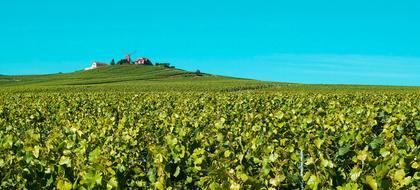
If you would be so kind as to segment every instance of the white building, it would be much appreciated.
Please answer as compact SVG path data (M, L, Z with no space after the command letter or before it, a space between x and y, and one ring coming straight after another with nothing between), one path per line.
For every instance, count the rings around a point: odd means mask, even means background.
M94 69L105 66L109 65L105 63L97 62L96 61L92 63L91 67L87 68L85 68L85 70L89 70Z

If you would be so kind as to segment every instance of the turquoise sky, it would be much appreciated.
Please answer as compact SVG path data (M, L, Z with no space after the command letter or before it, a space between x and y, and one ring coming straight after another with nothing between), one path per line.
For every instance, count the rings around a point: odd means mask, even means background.
M109 62L112 58L121 59L128 52L136 51L135 56L146 56L156 62L168 62L180 68L217 74L273 81L312 83L380 84L391 85L420 85L420 0L345 0L341 1L307 0L224 1L220 0L204 1L121 0L117 1L97 0L75 0L51 1L15 0L17 1L0 1L0 74L12 75L69 72L87 67L95 60Z

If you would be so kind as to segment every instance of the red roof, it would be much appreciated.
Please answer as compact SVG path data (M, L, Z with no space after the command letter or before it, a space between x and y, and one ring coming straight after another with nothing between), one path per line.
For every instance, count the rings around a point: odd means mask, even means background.
M107 65L107 63L99 62L95 61L94 63L96 63L96 65Z

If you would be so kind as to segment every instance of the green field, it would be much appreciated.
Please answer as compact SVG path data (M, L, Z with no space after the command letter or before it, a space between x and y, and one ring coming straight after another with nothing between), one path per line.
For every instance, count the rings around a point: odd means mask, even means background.
M0 189L238 189L360 189L415 189L419 186L420 174L420 87L333 85L311 85L269 82L193 73L181 70L152 66L117 65L93 70L62 74L27 76L0 76Z
M181 70L156 66L119 65L105 67L87 71L80 71L71 73L63 74L40 75L34 76L0 76L0 88L9 90L23 92L43 91L48 90L53 92L59 90L73 90L75 89L85 91L111 91L118 90L134 92L160 91L231 91L267 88L273 86L273 83L263 82L252 80L216 76L205 74L198 75L194 73Z
M223 92L246 91L297 92L344 93L369 93L412 92L416 93L420 92L420 87L379 86L353 85L314 85L268 82L253 80L203 74L199 76L193 72L155 66L117 65L86 71L80 71L71 73L42 75L22 76L4 76L0 75L0 90L11 92L60 92L64 91L95 92L113 91L128 92L207 92L212 91Z

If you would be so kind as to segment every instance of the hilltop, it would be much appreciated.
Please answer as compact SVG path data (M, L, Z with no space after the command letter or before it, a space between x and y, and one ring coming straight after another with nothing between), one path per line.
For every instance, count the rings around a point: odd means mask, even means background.
M178 69L166 68L157 66L129 65L115 65L84 71L78 71L70 73L64 73L40 75L10 76L4 76L1 85L11 86L28 85L45 86L68 85L68 86L75 85L87 85L108 84L126 82L137 82L151 80L160 80L172 78L189 77L197 77L197 74Z
M43 90L60 88L75 89L73 88L84 89L106 90L111 89L145 91L188 90L225 90L229 91L233 90L262 88L272 84L268 82L219 76L202 73L189 72L184 70L159 66L137 65L113 65L102 67L95 69L84 71L78 71L70 73L65 73L41 75L13 76L0 76L0 87L11 89L31 89Z

